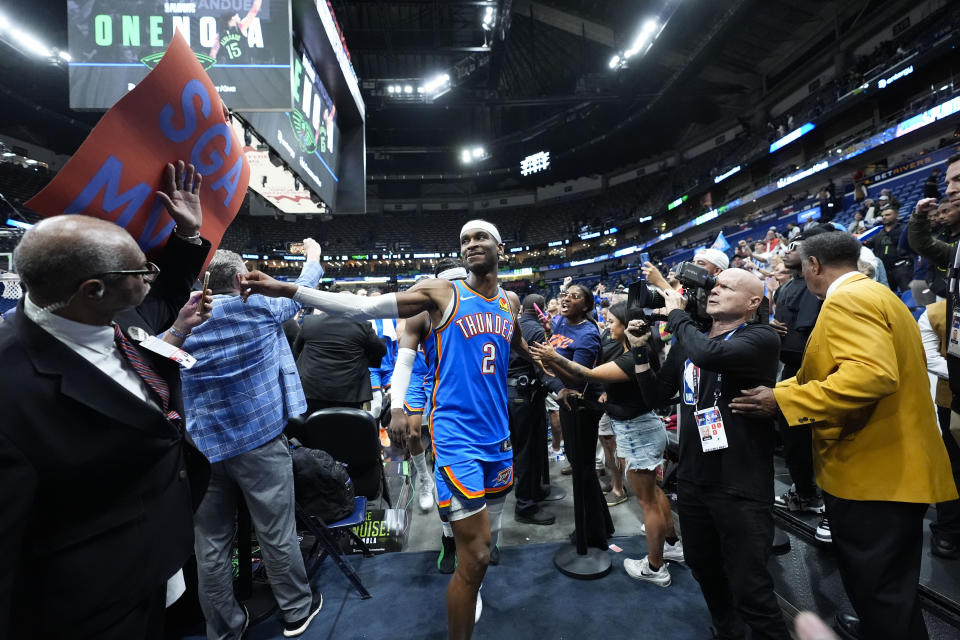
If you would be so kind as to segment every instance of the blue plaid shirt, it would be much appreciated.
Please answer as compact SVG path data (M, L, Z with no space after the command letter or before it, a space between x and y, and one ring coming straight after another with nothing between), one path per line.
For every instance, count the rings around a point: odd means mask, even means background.
M296 365L281 324L294 317L302 305L290 299L252 295L245 304L238 295L216 295L211 318L195 329L182 346L199 361L193 368L181 370L182 387L187 427L197 447L212 463L228 459L257 448L281 433L290 417L302 414L307 407ZM296 285L315 288L324 271L318 262L306 262Z

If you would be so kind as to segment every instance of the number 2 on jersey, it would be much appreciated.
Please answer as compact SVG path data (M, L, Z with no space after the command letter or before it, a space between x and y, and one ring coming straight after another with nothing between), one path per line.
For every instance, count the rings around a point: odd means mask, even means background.
M484 355L481 365L481 372L484 374L495 374L496 354L496 345L492 343L485 343L482 348Z

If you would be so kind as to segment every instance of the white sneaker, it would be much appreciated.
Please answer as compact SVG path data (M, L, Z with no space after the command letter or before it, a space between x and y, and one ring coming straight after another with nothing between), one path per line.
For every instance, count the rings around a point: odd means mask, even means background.
M624 567L628 575L633 578L650 582L658 586L665 587L671 585L671 577L666 565L661 566L658 571L653 571L649 564L648 557L646 556L640 560L628 559L624 559Z
M417 494L419 507L422 512L426 512L430 510L434 503L434 480L428 476L419 476L416 481L415 491Z
M475 625L479 621L482 611L482 599L478 590L476 601L475 620Z
M821 542L832 543L832 534L828 519L826 515L821 517L815 531L815 538Z
M684 562L684 554L682 540L678 539L676 543L671 545L665 541L663 549L663 559L678 562Z

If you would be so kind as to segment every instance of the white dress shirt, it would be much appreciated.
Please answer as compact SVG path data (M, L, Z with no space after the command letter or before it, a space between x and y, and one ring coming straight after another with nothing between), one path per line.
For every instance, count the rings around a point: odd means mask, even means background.
M850 271L841 275L832 282L829 286L823 299L825 299L838 288L840 284L850 278L861 273L858 271Z

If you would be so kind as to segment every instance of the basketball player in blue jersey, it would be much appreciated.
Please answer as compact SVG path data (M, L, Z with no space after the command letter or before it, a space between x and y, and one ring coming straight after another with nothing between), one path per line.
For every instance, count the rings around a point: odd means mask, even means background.
M376 419L380 417L383 397L388 393L391 387L392 375L398 350L397 341L397 327L395 321L388 319L371 319L370 322L377 336L383 340L387 348L387 352L382 359L379 368L369 368L371 380L371 387L373 394L370 411Z
M422 348L432 329L429 312L422 312L416 316L405 320L398 342L400 348L394 371L390 427L392 440L396 442L407 440L413 463L417 473L416 492L421 510L427 511L433 503L434 480L428 469L421 440L422 413L430 407L434 380L434 372L427 362ZM442 527L441 547L437 563L438 572L452 574L456 566L456 550L454 534L448 518L441 512L440 516ZM435 277L451 280L461 280L467 278L467 272L456 259L444 258L437 263ZM499 532L499 520L491 516L491 564L498 564L497 540ZM408 378L410 382L405 395L401 392L405 388Z
M436 481L439 505L450 520L456 542L458 563L446 592L449 637L458 639L470 637L475 622L478 592L490 560L491 510L501 505L512 484L512 456L508 424L506 375L510 348L516 348L526 359L530 357L520 333L514 329L520 306L517 295L505 292L498 284L497 265L504 256L500 234L491 223L475 219L465 224L460 233L461 257L469 275L466 280L451 282L440 278L423 281L406 291L372 298L350 298L280 282L258 271L242 275L241 290L245 296L255 293L276 297L289 297L327 312L360 319L410 317L427 310L432 328L424 347L436 375L430 417L436 463Z

